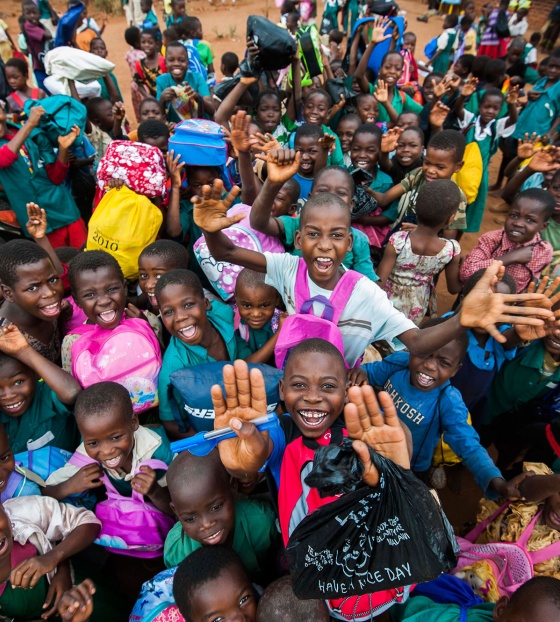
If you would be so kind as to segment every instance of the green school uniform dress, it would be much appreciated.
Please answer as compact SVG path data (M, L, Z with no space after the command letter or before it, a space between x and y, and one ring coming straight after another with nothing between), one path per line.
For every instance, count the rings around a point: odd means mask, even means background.
M210 91L204 79L201 75L187 70L182 81L175 81L170 73L159 75L156 79L156 98L159 100L163 91L170 87L188 84L192 89L203 97L210 96ZM166 102L166 112L168 121L177 123L181 120L169 102Z
M542 92L541 96L535 101L529 101L520 114L512 137L518 139L523 138L526 132L530 135L534 132L541 136L548 133L554 120L560 115L560 80L546 89L548 78L543 78L536 83L532 90L535 92Z
M17 453L49 445L73 452L79 443L79 436L74 418L71 410L58 399L55 394L44 382L40 381L37 386L33 401L29 409L21 417L11 417L4 413L0 413L0 422L4 425L13 452Z
M80 213L71 193L64 184L57 185L49 180L45 166L54 163L57 157L49 140L44 132L37 130L25 142L16 160L9 166L0 169L0 182L16 215L19 222L23 224L27 222L27 212L26 203L33 202L38 204L47 212L47 233L56 230L76 222L80 218ZM7 123L10 134L18 131L20 127L13 124ZM10 138L2 137L0 141L0 147L8 143ZM25 227L21 227L24 235L28 237Z
M404 112L413 112L419 115L422 112L423 106L412 99L409 95L402 91L398 87L394 87L393 92L393 98L391 102L392 106L399 115ZM379 106L379 115L376 123L390 122L391 120L387 111L381 103ZM377 83L377 80L371 89L372 94Z
M556 271L560 263L560 224L551 218L548 225L541 233L542 239L549 242L553 248L553 258L550 265L543 271L542 275L553 275Z
M369 243L367 236L361 231L351 227L354 238L353 249L346 254L342 264L347 268L359 272L373 281L379 280L374 271L370 256ZM288 253L302 257L301 251L294 248L294 240L296 231L300 229L300 217L280 216L279 219L284 226L284 238L282 241Z
M433 70L441 73L446 74L449 68L450 60L457 34L455 30L450 28L445 31L438 39L438 48L439 46L439 40L444 34L447 35L447 41L445 47L432 64Z
M235 500L235 517L232 548L239 556L252 577L257 577L264 571L268 570L265 563L271 549L278 538L278 532L276 528L274 511L265 503L254 499ZM185 534L181 523L177 523L171 530L166 539L164 549L164 562L168 568L177 565L193 552L203 546Z
M215 361L202 345L189 346L173 336L163 358L162 367L160 371L158 385L158 393L160 401L159 408L160 421L174 421L173 411L169 401L168 390L170 383L170 373L187 367ZM224 340L230 361L240 358L244 359L250 356L251 352L246 342L240 337L235 334L234 323L234 314L232 309L224 303L217 301L213 301L207 315L208 319ZM174 392L176 402L180 405L179 410L183 419L185 416L184 409L178 392ZM187 427L191 425L189 421L185 420Z

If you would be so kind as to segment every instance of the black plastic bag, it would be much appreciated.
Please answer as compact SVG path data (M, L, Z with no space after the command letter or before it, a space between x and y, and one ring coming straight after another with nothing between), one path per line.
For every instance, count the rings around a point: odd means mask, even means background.
M261 70L277 70L282 69L291 64L292 60L296 54L297 48L296 43L290 34L287 30L276 25L267 19L261 16L252 15L247 18L247 37L251 38L259 49L259 53L253 65L259 64Z
M398 14L399 10L397 3L392 0L371 0L368 4L368 15L373 14L383 16L393 16Z
M495 26L495 32L499 39L508 38L510 37L509 25L508 20L508 13L504 10L500 10L498 14Z
M344 79L340 78L332 79L334 78L328 78L325 83L325 89L329 94L332 100L333 104L339 103L341 94L343 96L346 102L349 102L355 98L356 94L350 89L345 85Z
M374 488L361 485L361 463L352 449L350 439L345 439L341 447L327 446L316 451L313 469L305 481L310 486L317 487L320 493L330 495L355 490L316 510L302 521L291 535L286 551L296 597L303 599L323 599L362 595L428 581L455 567L457 546L452 529L439 505L428 489L412 473L370 450L372 460L380 473L380 484Z

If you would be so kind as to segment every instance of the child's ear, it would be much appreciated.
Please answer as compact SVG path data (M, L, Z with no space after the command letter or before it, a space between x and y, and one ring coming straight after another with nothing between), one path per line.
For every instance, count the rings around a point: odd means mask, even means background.
M292 203L289 207L288 211L288 215L292 215L296 213L298 208L298 206L297 201L296 203Z
M205 299L205 309L206 311L210 311L211 307L211 305L210 301L206 298Z
M174 505L172 501L170 501L169 505L171 509L177 518L178 518L177 512Z
M139 422L138 417L136 414L133 414L132 423L132 428L134 432L138 430L139 426Z
M281 401L284 401L284 380L282 377L279 381L278 389L279 391L279 396Z
M458 212L454 212L448 219L445 224L444 229L447 229L454 219L457 213Z
M508 596L502 596L497 602L493 611L493 618L494 622L498 622L502 616L508 604Z
M297 230L296 230L294 238L294 248L298 250L301 250L301 233L299 229Z
M9 302L14 302L13 294L12 290L9 286L2 284L0 284L0 286L4 299L8 301Z
M352 250L354 242L354 237L352 232L350 229L349 235L349 239L348 243L347 252L349 252Z
M461 162L456 163L455 167L455 171L453 172L457 173L461 170L464 164L464 161L459 161Z
M454 372L450 377L451 378L453 378L458 372L461 368L462 367L462 363L458 364Z

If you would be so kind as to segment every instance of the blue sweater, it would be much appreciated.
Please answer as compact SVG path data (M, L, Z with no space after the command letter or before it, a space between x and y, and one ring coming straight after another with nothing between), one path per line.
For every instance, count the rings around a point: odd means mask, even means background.
M468 412L459 392L448 382L437 388L430 391L422 391L414 387L410 382L409 359L410 355L406 352L398 352L389 356L382 361L367 364L361 367L367 372L369 385L382 387L392 396L399 417L411 431L413 443L412 469L417 472L427 471L431 466L433 455L441 434L445 433L445 441L460 458L473 475L478 485L487 493L490 480L502 476L485 449L480 444L479 438L473 427L467 423Z

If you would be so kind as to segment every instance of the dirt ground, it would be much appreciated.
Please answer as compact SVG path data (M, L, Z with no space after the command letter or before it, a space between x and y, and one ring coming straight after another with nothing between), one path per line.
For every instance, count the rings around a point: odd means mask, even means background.
M210 43L214 53L216 70L219 70L221 55L228 51L233 51L241 58L244 54L247 16L253 14L267 15L273 21L279 20L279 11L272 0L237 0L233 5L230 0L214 0L214 5L207 0L187 0L187 10L189 14L198 16L202 21L205 39ZM453 487L457 492L446 489L442 496L444 507L453 525L459 530L466 521L473 520L480 491L468 473L463 469L459 469ZM110 17L103 36L109 51L108 59L116 64L115 73L124 96L129 118L133 118L129 85L131 77L128 66L124 58L129 46L124 41L125 19L123 15ZM442 17L431 18L428 24L417 22L416 17L424 13L426 5L417 0L399 0L400 9L405 11L409 29L417 34L418 40L416 57L422 60L424 45L442 30ZM0 17L8 22L14 40L20 31L17 22L21 4L13 0L2 0L0 7ZM454 298L447 293L443 273L438 286L438 312L442 314L450 309ZM499 205L502 201L489 195L481 233L501 227L495 221L496 215L488 211L488 207ZM479 234L466 234L461 241L462 252L467 255L476 243ZM490 167L490 184L495 179L500 156L496 155ZM154 0L154 8L161 23L163 0ZM90 6L89 14L101 24L102 13ZM55 9L62 13L66 4L57 0L51 0ZM323 11L323 2L319 0L319 13Z

